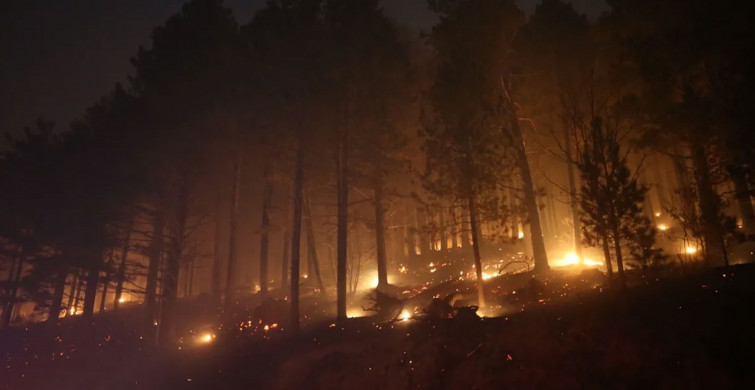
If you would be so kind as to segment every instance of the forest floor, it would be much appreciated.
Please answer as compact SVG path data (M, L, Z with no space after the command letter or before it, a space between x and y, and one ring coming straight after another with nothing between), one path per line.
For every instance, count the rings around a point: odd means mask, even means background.
M163 350L152 348L140 326L141 307L133 307L96 317L93 325L75 317L54 328L39 325L13 329L0 335L0 351L4 360L0 376L0 389L285 389L379 389L606 388L752 388L755 384L755 264L718 269L674 271L651 281L635 275L628 290L604 289L599 271L556 271L537 279L528 273L495 278L485 282L489 317L463 316L440 320L422 319L422 308L430 298L459 290L462 304L469 295L471 283L460 281L402 291L418 297L403 303L414 306L412 318L377 323L374 317L353 318L337 326L328 319L332 312L316 308L335 305L312 298L303 299L303 311L307 314L302 329L296 337L279 322L236 319L222 329L215 327L202 302L184 303L184 320L195 335L184 334L182 342ZM254 307L252 300L241 306Z

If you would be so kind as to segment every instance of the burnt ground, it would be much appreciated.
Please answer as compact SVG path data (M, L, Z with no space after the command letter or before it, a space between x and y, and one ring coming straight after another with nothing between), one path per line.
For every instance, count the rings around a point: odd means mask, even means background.
M97 317L95 324L65 321L55 329L38 325L10 330L0 336L0 350L5 363L0 375L0 389L326 389L380 389L597 388L755 388L755 304L755 265L743 265L724 269L676 271L656 280L636 277L627 291L610 290L590 280L591 275L556 273L535 283L529 275L497 278L486 283L490 306L499 307L500 317L479 319L473 316L433 321L418 318L375 325L369 317L352 319L338 327L313 315L295 337L281 324L264 330L260 324L226 326L208 345L197 345L187 338L185 343L161 352L150 346L138 324L138 307ZM463 290L469 286L449 284L445 288ZM199 310L196 302L188 307Z

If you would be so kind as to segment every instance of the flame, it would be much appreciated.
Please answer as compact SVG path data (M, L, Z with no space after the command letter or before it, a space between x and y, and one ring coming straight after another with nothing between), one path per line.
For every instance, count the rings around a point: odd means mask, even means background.
M406 266L402 264L400 268L399 267L399 272L402 274L406 274L408 270Z
M580 260L576 253L572 252L566 254L563 258L556 260L553 262L552 266L557 267L562 267L580 265ZM582 265L589 267L601 266L603 264L599 261L597 261L584 257L583 257L582 261Z
M405 310L403 310L400 315L401 322L402 321L406 321L410 319L411 318L411 314L409 311Z
M697 253L697 248L693 246L689 246L685 247L685 253L689 254L693 254Z
M668 225L664 224L660 224L656 227L660 230L663 231L667 231L669 229Z

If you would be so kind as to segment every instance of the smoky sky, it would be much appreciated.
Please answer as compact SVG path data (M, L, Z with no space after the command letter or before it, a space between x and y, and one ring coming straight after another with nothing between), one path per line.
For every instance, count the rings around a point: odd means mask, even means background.
M0 132L18 134L23 127L33 125L38 117L54 121L59 129L63 129L113 87L116 82L125 82L131 70L129 61L140 45L148 45L152 28L162 24L171 15L179 11L185 0L4 0L0 6ZM426 0L383 0L384 9L389 16L400 23L423 29L429 28L435 20L426 8ZM255 10L263 6L267 0L226 0L224 4L233 9L238 21L243 24L250 20ZM603 0L571 0L577 10L593 18L608 8ZM533 11L538 0L518 0L522 9L529 13Z

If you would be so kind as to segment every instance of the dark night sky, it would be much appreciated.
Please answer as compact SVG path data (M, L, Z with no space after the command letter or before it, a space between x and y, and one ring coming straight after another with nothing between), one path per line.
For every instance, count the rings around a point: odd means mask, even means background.
M129 59L140 45L148 45L151 30L179 10L185 0L3 0L0 10L0 101L0 132L18 133L24 126L31 125L40 117L55 121L61 129L112 88L117 81L123 82L131 71ZM386 12L401 23L427 28L432 24L433 18L426 10L426 0L383 0ZM252 17L254 10L265 4L266 0L226 0L225 4L233 9L240 23L245 23ZM593 18L607 8L603 0L571 0L577 10ZM531 13L538 0L519 0L521 7Z

